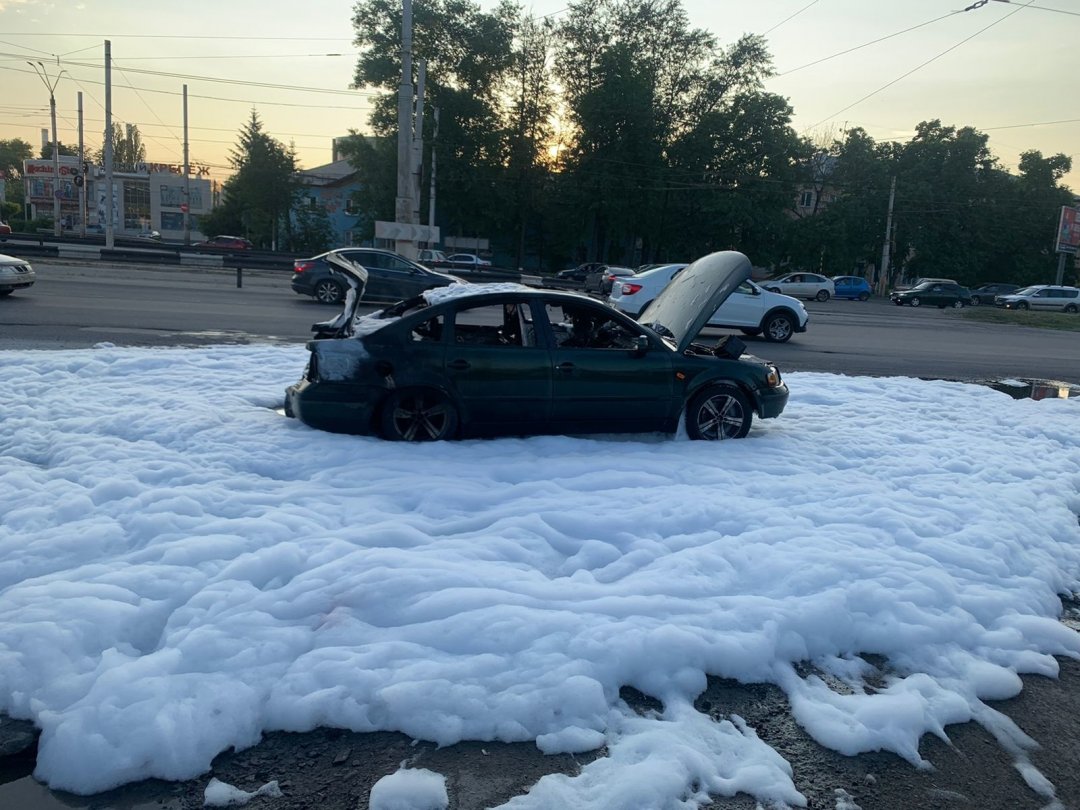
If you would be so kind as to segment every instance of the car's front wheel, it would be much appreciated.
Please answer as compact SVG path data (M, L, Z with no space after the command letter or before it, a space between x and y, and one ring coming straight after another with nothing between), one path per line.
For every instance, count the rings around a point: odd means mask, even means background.
M332 279L323 279L316 283L313 292L314 297L321 303L328 304L338 304L344 299L344 291L341 285L336 281Z
M971 306L981 306L981 300L980 296L973 295L971 299Z
M1071 314L1075 314L1078 312L1078 308L1076 304L1070 304L1065 307L1064 312Z
M696 440L718 440L744 438L749 431L753 417L753 411L745 394L735 386L730 384L721 384L708 387L694 395L687 406L686 417L687 432L690 438Z
M825 290L819 290L815 297L817 301L822 302L828 301L830 297L829 291Z
M1016 310L1029 310L1029 304L1025 301L1021 301L1016 304Z
M458 419L456 408L443 393L429 389L394 391L384 405L381 419L383 436L392 441L437 441L453 438L457 431Z
M964 303L961 299L957 299L957 300L953 302L953 308L960 309L964 307Z
M762 326L765 338L769 342L775 342L782 343L788 341L794 333L795 328L795 324L792 316L784 312L777 312L768 316Z
M919 307L921 304L921 300L917 297L912 297L909 302L911 307Z

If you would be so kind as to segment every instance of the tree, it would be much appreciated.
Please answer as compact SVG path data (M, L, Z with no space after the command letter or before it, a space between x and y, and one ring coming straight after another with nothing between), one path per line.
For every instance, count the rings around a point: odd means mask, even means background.
M247 237L260 247L276 247L279 241L287 241L291 228L290 215L297 189L295 152L263 131L262 124L256 112L252 109L250 120L240 132L236 148L230 152L230 163L236 172L223 185L224 203L201 221L207 234L233 233Z
M61 156L78 156L78 149L64 144L63 142L59 142L58 153ZM53 146L52 141L44 144L40 152L40 158L45 160L52 159L53 155Z
M113 166L114 170L125 172L134 172L138 170L139 165L146 162L146 152L137 125L114 123L112 132ZM98 165L104 165L104 146L94 156Z
M0 182L4 183L4 196L7 201L5 211L0 212L0 219L21 219L24 214L25 189L22 181L23 161L33 158L33 148L31 144L21 139L16 138L8 140L0 140L0 174L3 178Z

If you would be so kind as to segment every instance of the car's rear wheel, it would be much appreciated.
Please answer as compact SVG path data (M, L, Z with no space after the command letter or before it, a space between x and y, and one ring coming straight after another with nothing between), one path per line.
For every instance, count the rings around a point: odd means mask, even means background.
M5 297L12 294L14 290L12 289L2 289L4 290L0 290L0 298Z
M791 315L783 312L777 312L768 316L762 326L765 338L768 342L777 342L781 343L789 340L794 332L795 324Z
M1029 304L1025 301L1021 301L1016 304L1016 310L1029 310Z
M1075 314L1079 311L1077 305L1073 304L1070 304L1065 307L1064 312L1071 314Z
M917 297L912 297L909 302L912 307L919 307L921 304L921 300Z
M960 309L964 307L964 303L961 299L957 299L957 300L953 302L953 308Z
M974 295L971 298L971 306L981 306L981 300L980 296Z
M749 431L753 417L753 411L745 394L735 386L730 384L721 384L708 387L694 395L687 406L686 419L687 432L690 438L696 440L718 440L744 438Z
M321 303L328 304L338 304L344 299L344 291L342 286L336 281L332 279L323 279L316 283L313 293L314 297Z
M437 441L453 438L457 431L458 419L456 408L443 393L430 389L414 389L393 392L388 398L383 408L381 419L383 436L394 441Z
M745 335L755 337L761 334L762 330L759 328L743 328L739 330Z
M829 300L830 296L829 292L826 290L819 290L815 297L817 301L822 302Z
M868 300L870 296L868 292L860 292L858 296L858 300L864 302Z

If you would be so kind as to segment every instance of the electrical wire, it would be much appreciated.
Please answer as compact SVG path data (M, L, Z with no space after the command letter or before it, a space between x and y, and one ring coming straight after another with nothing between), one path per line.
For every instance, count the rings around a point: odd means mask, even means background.
M762 36L766 36L789 21L800 15L818 2L820 0L812 0L808 4L762 33Z

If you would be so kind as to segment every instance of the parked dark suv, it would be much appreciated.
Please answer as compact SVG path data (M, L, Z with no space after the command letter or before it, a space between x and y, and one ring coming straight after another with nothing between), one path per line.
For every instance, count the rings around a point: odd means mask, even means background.
M322 303L337 304L344 300L349 286L325 259L328 254L334 253L363 266L368 272L368 281L361 293L363 300L395 302L413 297L425 290L450 284L459 279L446 274L435 272L390 251L367 248L342 248L307 259L295 259L291 287L297 294L312 296Z

